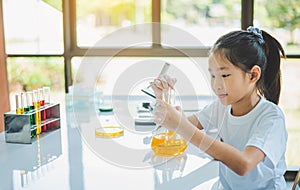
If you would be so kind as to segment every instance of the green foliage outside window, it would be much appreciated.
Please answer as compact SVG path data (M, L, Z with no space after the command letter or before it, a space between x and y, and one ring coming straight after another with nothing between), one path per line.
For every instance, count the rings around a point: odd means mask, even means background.
M88 1L88 3L84 0L77 0L76 3L77 10L76 11L76 15L79 19L87 17L90 15L94 15L96 18L96 24L100 26L101 25L108 25L121 26L123 19L128 20L132 22L132 23L136 23L136 16L137 9L143 8L143 14L144 22L151 22L151 1L149 1L143 6L137 6L146 2L142 0L140 2L133 0L119 1L121 0L92 0Z
M263 26L266 26L272 28L281 28L285 29L290 32L289 33L290 37L290 41L288 43L289 45L298 44L300 43L299 38L296 42L294 31L298 28L300 28L300 15L299 17L300 9L300 1L298 0L284 0L286 1L278 0L257 0L256 2L255 13L256 17Z
M36 57L30 58L19 57L15 58L7 58L7 68L10 92L19 91L26 91L34 89L45 86L51 86L52 91L63 91L64 87L64 75L63 60L62 58L48 57Z

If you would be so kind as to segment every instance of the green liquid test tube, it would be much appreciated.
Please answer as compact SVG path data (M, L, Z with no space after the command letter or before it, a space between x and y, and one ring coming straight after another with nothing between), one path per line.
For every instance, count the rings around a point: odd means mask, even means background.
M26 93L26 102L27 104L26 109L30 115L30 119L31 131L31 137L34 137L36 134L36 129L34 125L36 124L35 119L35 114L33 114L34 110L33 99L33 92L29 91L27 92Z

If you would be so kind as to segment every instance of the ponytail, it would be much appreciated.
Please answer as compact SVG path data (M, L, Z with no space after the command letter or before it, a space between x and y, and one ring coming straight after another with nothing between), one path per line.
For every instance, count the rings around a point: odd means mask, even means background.
M261 82L263 82L258 87L259 92L268 100L278 105L281 89L281 80L280 59L281 61L280 52L285 58L285 53L282 47L278 41L270 35L264 31L262 31L262 35L265 42L264 47L267 60L266 67L263 73L262 74Z
M257 28L251 26L245 31L243 30L231 32L222 36L217 40L212 49L211 52L223 50L227 50L222 52L229 61L234 65L238 67L247 73L256 65L261 68L261 78L257 81L256 86L260 94L273 103L278 104L280 95L281 88L280 53L285 57L284 51L282 47L278 41L270 35L264 31L262 31Z

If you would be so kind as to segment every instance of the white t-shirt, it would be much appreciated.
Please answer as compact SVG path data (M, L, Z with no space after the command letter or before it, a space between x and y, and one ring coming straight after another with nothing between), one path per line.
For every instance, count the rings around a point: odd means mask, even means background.
M233 116L231 113L231 106L224 106L217 100L203 108L200 112L196 113L197 118L207 133L217 131L220 140L242 151L248 146L255 146L264 152L266 156L262 161L245 176L239 176L224 164L220 162L219 172L220 176L220 180L225 190L226 189L250 189L260 189L277 190L286 188L286 183L283 175L286 170L285 156L287 137L287 132L285 126L285 121L284 114L278 106L267 100L262 97L257 105L248 113L242 116Z

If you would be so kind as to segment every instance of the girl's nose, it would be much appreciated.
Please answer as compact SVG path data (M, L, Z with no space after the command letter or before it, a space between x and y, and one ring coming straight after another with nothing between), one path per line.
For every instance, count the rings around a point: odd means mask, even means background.
M222 79L218 79L216 77L213 83L213 86L214 90L218 91L222 90L224 85L224 81Z

